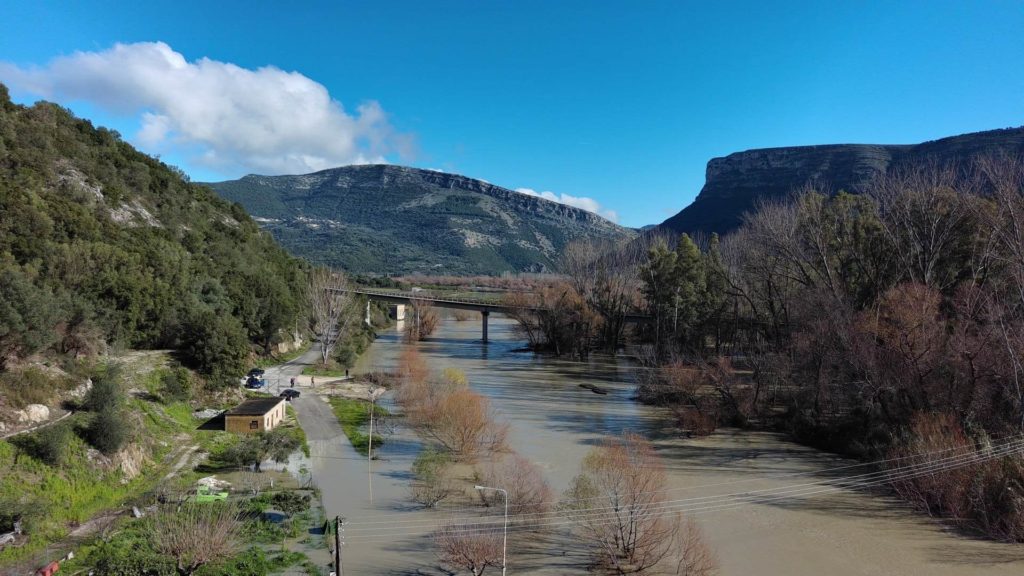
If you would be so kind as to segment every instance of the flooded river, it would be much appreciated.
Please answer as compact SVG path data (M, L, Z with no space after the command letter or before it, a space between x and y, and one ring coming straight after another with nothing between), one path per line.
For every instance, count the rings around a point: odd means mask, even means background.
M606 436L632 429L653 439L668 468L672 500L711 503L692 512L718 553L724 575L991 575L1024 575L1024 546L991 543L950 532L940 524L912 512L890 498L842 489L791 498L748 496L822 480L822 473L851 463L792 443L774 434L727 430L706 439L685 440L665 428L657 411L631 401L633 378L628 363L603 357L584 364L513 351L523 344L514 337L510 320L491 317L491 344L481 344L479 322L445 320L432 338L417 345L436 371L452 366L465 372L473 388L488 397L497 411L511 425L510 446L541 467L557 494L566 488L588 450ZM479 509L422 511L409 501L410 467L422 445L410 431L398 427L371 465L330 429L310 431L314 480L322 487L327 514L346 517L345 575L437 574L430 529L448 518L480 515ZM543 547L525 551L511 531L509 539L509 574L586 574L583 557L567 543L563 526L555 526ZM355 373L393 368L404 345L397 331L383 334L360 360ZM330 409L314 398L302 398L304 412ZM605 397L580 388L579 383L594 383L610 391ZM746 493L741 499L722 500L723 495Z

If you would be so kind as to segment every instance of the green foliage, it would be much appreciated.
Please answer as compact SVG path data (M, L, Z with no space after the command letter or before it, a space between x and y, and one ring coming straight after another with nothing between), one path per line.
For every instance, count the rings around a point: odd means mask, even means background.
M310 508L311 502L311 495L288 491L275 493L271 498L271 503L272 507L285 513L291 515L297 514Z
M79 549L74 560L61 568L75 574L75 570L89 571L97 576L173 576L177 574L174 559L159 553L154 546L152 522L147 518L129 522L112 535ZM259 547L255 546L240 550L228 559L201 567L196 571L197 576L266 576L296 565L306 566L310 562L304 553L288 551L272 554ZM245 523L242 528L242 536L248 543L280 543L284 534L280 528L269 523L253 519Z
M216 314L208 309L197 313L188 323L188 328L182 341L183 345L182 349L183 359L201 372L211 375L215 383L226 384L235 380L244 371L249 350L243 326L236 318Z
M648 304L648 311L654 321L654 337L658 355L664 357L676 342L686 351L701 351L704 323L721 308L726 296L725 279L718 252L718 238L713 236L708 252L703 252L688 235L682 234L674 251L670 249L665 242L659 240L650 248L646 264L641 269L642 290Z
M151 521L141 520L132 523L109 539L101 540L96 544L78 553L84 557L81 563L91 568L97 576L134 576L138 575L167 576L177 575L173 558L160 555L153 546Z
M20 268L0 265L0 369L3 369L8 358L30 355L53 343L55 336L54 329L62 314L62 305L47 287L41 289L35 286L24 270ZM0 264L4 253L0 252ZM0 217L5 217L1 209ZM4 226L0 225L0 235Z
M331 397L330 402L332 408L352 446L358 451L364 455L368 454L370 438L369 434L360 429L370 421L370 402L339 397ZM379 406L375 406L375 416L388 416L390 412ZM373 438L373 442L376 447L384 443L384 437L375 432Z
M110 409L118 409L124 402L124 392L122 384L122 372L117 366L107 366L94 374L92 378L92 386L86 395L82 404L83 409L93 412L99 412Z
M25 453L50 466L59 466L64 462L72 436L71 427L64 422L48 426L34 433L17 436L12 439L12 443Z
M210 461L213 466L230 467L254 466L258 471L260 463L268 459L281 463L286 462L291 454L302 447L302 435L287 427L278 427L268 432L264 431L239 437L235 442L218 448L211 455Z
M359 356L366 350L376 337L374 330L363 322L359 322L349 328L346 334L341 336L334 352L333 358L341 368L341 375L344 375L344 370L354 366Z
M118 451L130 437L130 426L125 420L121 410L117 408L105 408L94 415L85 431L85 437L91 445L105 454L112 454Z
M190 398L192 386L191 381L191 376L187 369L182 367L178 367L161 375L160 386L160 393L163 399L168 402L181 402L186 401Z
M438 450L432 447L428 447L420 452L414 462L412 468L413 473L417 479L423 482L432 482L441 477L445 468L452 464L453 460L450 452Z
M220 382L239 368L252 345L266 351L286 328L293 326L302 309L303 266L273 243L240 208L221 199L205 186L189 183L179 171L131 148L116 132L96 127L49 102L26 107L10 103L5 90L0 96L0 258L0 363L40 351L93 353L106 341L132 347L185 349L184 361Z

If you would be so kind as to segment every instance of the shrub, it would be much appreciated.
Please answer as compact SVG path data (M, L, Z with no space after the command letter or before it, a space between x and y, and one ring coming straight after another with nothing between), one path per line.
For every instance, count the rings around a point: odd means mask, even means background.
M192 386L189 371L182 367L178 367L169 372L165 373L161 378L161 384L160 393L165 402L178 401L186 401L190 398Z
M476 576L483 574L486 568L501 566L504 554L502 531L490 524L468 524L452 523L444 526L434 535L440 561L458 571L465 570Z
M14 438L13 442L21 449L31 456L51 466L60 466L64 461L67 453L67 449L72 439L72 432L70 426L62 422L44 428L35 433Z
M915 466L927 466L940 452L942 458L958 457L963 458L983 457L988 448L978 448L966 434L954 416L946 414L917 413L913 418L904 437L890 450L889 459L898 459L890 468L898 478L890 483L902 498L927 513L950 518L960 525L979 530L994 538L1019 542L1024 541L1024 460L1018 454L907 477L899 477L900 472L913 471Z
M666 477L664 466L651 444L639 435L627 433L621 439L609 440L589 453L582 464L581 474L574 478L565 494L562 507L574 524L576 536L591 548L595 563L614 573L644 573L657 570L669 562L678 562L678 568L684 568L693 563L695 545L701 541L699 532L691 525L685 524L681 515L664 513ZM616 512L610 518L600 512L612 502ZM712 572L690 570L681 574L704 576ZM683 540L677 541L682 530Z
M308 494L302 494L290 491L278 492L271 497L271 505L276 509L291 515L307 510L310 506L311 498Z
M122 411L116 408L106 408L95 414L86 429L86 438L91 445L105 454L112 454L118 451L129 438L130 429L128 424L124 419Z
M83 401L82 406L85 410L93 412L101 412L107 410L117 410L123 402L124 394L122 387L122 374L120 368L116 366L109 366L92 375L92 386Z
M410 487L410 496L412 500L428 508L432 508L455 493L455 487L445 476L445 470L453 461L448 453L438 451L432 448L427 448L420 453L415 460L412 468L415 480Z

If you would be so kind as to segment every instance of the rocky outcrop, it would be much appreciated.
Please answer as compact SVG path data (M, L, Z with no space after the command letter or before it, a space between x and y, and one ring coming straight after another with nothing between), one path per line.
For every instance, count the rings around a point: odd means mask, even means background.
M705 185L693 203L660 225L676 232L727 232L739 226L743 213L755 210L760 201L783 198L807 184L813 184L830 191L860 192L872 177L898 166L930 161L969 161L972 157L993 152L1024 154L1024 127L960 135L915 145L876 145L854 144L809 146L750 150L711 160L707 166Z
M22 410L15 412L18 423L33 425L49 420L50 416L50 410L47 406L40 404L30 404Z

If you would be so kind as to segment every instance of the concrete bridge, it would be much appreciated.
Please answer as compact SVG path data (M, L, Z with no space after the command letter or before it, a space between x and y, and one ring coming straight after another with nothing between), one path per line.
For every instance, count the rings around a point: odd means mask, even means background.
M437 307L462 310L479 311L482 317L482 339L483 343L488 343L488 322L489 316L492 312L505 314L518 311L531 311L544 310L544 307L513 306L497 301L481 299L454 298L427 291L408 291L386 290L358 287L332 289L338 292L363 296L369 299L384 302L409 305L416 301L425 302ZM649 321L649 317L641 314L627 314L626 323L641 323Z

